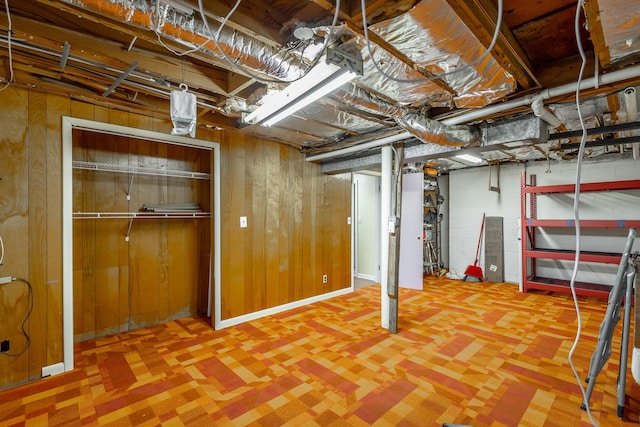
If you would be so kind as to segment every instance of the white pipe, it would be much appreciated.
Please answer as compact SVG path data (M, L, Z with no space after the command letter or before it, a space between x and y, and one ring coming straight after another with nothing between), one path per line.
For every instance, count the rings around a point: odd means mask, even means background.
M575 92L577 88L577 82L574 82L549 89L544 90L538 94L528 95L507 102L491 105L477 110L471 111L449 119L442 120L441 123L445 125L452 125L461 124L476 120L493 114L502 112L519 107L530 105L538 95L544 100L558 96L566 95ZM602 84L610 84L615 83L629 79L640 77L640 66L635 66L601 75L597 79L593 77L582 81L580 85L580 90L590 89Z
M636 91L634 87L629 87L624 90L624 95L625 103L627 114L627 122L634 122L637 118L637 108L636 95Z
M554 114L545 107L543 101L542 97L536 97L531 104L532 110L535 116L543 120L549 124L554 129L559 127L562 123Z
M380 263L381 305L381 326L387 330L389 327L389 308L388 283L389 249L389 238L388 219L391 214L391 197L392 151L391 146L387 145L381 148L381 178L380 189L381 193L380 202Z
M633 87L629 87L624 90L624 97L626 109L626 122L633 122L637 120L637 106L636 89ZM631 143L633 159L636 160L640 157L640 143ZM628 133L632 136L638 135L638 130L633 130Z
M367 149L379 147L388 144L412 137L410 133L406 131L377 140L349 147L343 149L307 157L306 160L311 161L321 160L355 152L362 151Z

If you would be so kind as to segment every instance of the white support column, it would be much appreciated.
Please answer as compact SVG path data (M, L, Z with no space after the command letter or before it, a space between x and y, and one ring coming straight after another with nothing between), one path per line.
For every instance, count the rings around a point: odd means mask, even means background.
M380 210L380 273L381 295L381 326L388 329L389 327L389 307L388 284L389 248L389 229L388 220L391 213L391 192L392 170L392 148L388 145L381 147L382 162L381 166L380 201L381 205Z

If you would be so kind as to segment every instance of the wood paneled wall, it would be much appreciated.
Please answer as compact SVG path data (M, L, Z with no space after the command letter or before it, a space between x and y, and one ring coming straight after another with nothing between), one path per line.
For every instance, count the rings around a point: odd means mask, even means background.
M350 175L326 176L321 174L319 166L305 161L304 156L291 147L233 132L208 130L199 128L197 138L221 142L221 162L222 318L227 318L348 287L350 283L350 226L346 223L350 212ZM0 234L5 241L6 255L0 270L0 277L13 276L30 280L34 290L34 308L26 327L31 339L30 349L19 358L0 357L0 389L41 377L41 367L62 362L62 242L61 117L68 116L168 133L172 126L168 118L153 118L90 104L63 96L12 86L0 93L0 209ZM0 286L0 340L9 339L13 349L19 349L22 337L20 326L26 312L28 296L25 288L17 282ZM122 299L109 291L106 298L119 305ZM248 216L248 228L240 229L239 216ZM119 269L126 264L118 242ZM118 323L123 316L121 308L113 317ZM328 283L322 284L323 274L328 275ZM200 253L201 264L207 256Z
M348 287L351 283L350 266L350 227L347 219L351 214L351 174L331 176L321 174L318 165L305 161L304 156L291 147L238 134L223 134L220 138L222 149L222 197L221 206L222 238L222 320ZM247 216L248 228L240 228L240 216ZM322 283L322 275L328 275L328 283Z

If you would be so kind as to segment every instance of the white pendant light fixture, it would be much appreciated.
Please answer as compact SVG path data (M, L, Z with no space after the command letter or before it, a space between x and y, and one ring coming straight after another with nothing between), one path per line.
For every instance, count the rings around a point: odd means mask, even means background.
M362 74L362 59L358 53L350 52L343 48L327 49L327 54L320 59L318 63L302 78L288 85L284 90L265 96L262 101L262 105L243 118L244 123L271 126L343 85L357 76Z

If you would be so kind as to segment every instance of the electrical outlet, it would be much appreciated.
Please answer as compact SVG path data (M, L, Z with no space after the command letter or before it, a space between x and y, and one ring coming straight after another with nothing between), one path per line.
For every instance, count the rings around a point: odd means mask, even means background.
M328 274L327 276L326 274L322 276L322 283L325 283L325 285L328 281Z
M10 351L10 341L8 340L3 340L0 344L0 353L5 353Z

